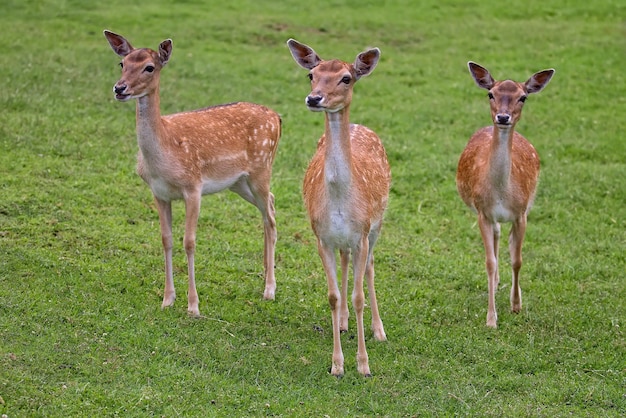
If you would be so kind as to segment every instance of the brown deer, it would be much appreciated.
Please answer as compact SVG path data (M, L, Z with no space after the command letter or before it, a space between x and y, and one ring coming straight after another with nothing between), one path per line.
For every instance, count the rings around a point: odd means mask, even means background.
M457 189L464 202L478 214L478 222L486 254L486 266L488 281L488 309L486 326L497 328L497 316L495 304L495 292L499 283L498 262L498 249L500 234L500 222L512 222L509 238L509 249L512 266L512 284L510 298L512 312L519 313L522 305L519 274L522 264L522 246L527 223L527 216L532 205L536 190L540 167L539 157L534 147L521 135L515 131L515 126L520 119L524 102L529 94L541 91L549 82L555 71L551 69L537 72L524 83L509 80L495 81L487 69L473 62L468 62L469 71L479 87L488 90L493 125L481 129L474 133L460 157L456 177Z
M352 254L354 282L352 301L356 314L358 344L357 359L357 370L364 376L371 376L365 342L363 321L364 299L363 279L366 278L372 313L372 327L374 338L380 341L387 340L378 309L374 284L374 263L373 250L382 227L383 215L387 205L391 174L385 151L378 136L366 127L349 123L349 111L354 84L361 78L371 73L378 63L380 52L378 48L369 49L359 54L353 64L337 60L322 60L313 49L290 38L287 44L293 57L298 64L309 71L312 89L305 102L310 111L325 112L325 131L318 143L316 151L305 174L303 185L304 200L313 230L317 238L318 250L327 277L328 287L328 299L331 307L334 345L331 372L334 376L342 376L344 371L344 361L339 333L348 329L347 282L349 259ZM340 252L342 288L339 292L337 280L336 250Z
M172 52L172 42L169 38L161 43L157 51L146 48L135 49L124 37L106 30L104 34L114 52L121 57L122 76L113 88L117 100L123 102L136 98L136 124L138 147L137 172L151 189L158 209L165 260L165 285L162 307L173 305L175 298L172 263L172 200L183 199L185 204L185 226L184 243L188 264L188 312L194 316L199 316L198 297L195 284L194 261L196 231L202 196L229 189L257 207L262 215L264 226L264 241L265 299L274 299L276 285L274 273L274 255L277 236L275 221L274 197L270 190L272 166L281 133L281 119L274 111L256 104L241 102L222 105L164 116L160 112L159 81L161 69L167 64Z

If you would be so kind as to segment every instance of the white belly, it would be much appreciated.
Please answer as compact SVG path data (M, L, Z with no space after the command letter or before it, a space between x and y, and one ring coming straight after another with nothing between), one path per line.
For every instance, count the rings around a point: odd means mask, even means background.
M155 178L150 180L149 185L154 195L161 200L168 201L176 200L184 198L183 192L184 188L180 186L173 185L160 178ZM217 179L203 179L202 182L201 194L204 195L217 193L226 189L232 186L243 177L246 173L238 173L234 175Z
M238 173L235 175L218 179L202 179L202 195L211 194L217 193L226 189L232 186L243 177L247 173Z

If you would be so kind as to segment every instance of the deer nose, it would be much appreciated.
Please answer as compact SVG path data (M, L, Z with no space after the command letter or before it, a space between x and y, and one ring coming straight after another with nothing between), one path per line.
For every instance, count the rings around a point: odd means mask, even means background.
M122 94L125 90L128 87L124 84L120 85L115 84L114 89L115 94Z
M316 107L319 105L323 98L321 97L323 96L315 96L309 95L308 97L307 95L306 102L307 106Z
M497 114L496 116L496 120L498 124L509 124L510 122L510 115L506 114Z

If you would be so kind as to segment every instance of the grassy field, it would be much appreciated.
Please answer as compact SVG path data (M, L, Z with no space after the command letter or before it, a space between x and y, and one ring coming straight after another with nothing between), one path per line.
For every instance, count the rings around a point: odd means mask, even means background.
M0 142L0 414L7 417L180 416L624 416L626 404L626 3L614 0L582 1L384 1L148 1L4 0L0 6L3 37ZM284 130L272 176L279 236L276 258L277 293L275 302L262 301L262 222L257 210L230 192L205 197L198 230L196 273L202 318L186 316L186 262L182 244L183 204L175 204L175 279L179 297L173 308L160 310L164 275L158 219L150 191L136 174L135 103L117 103L111 91L120 74L117 58L102 35L103 28L121 33L137 47L156 47L165 38L173 38L174 53L160 80L164 114L241 100L264 104L282 114ZM323 117L304 108L309 80L293 61L284 42L292 37L313 47L322 57L349 60L368 46L379 46L383 57L373 74L356 85L351 120L371 127L384 140L394 177L385 225L376 250L378 300L389 341L381 343L366 335L373 377L367 380L356 373L354 313L343 341L347 372L341 380L329 376L332 342L326 282L302 202L300 181L323 128ZM529 98L519 129L536 147L542 159L541 181L526 237L521 282L525 304L519 316L509 313L510 267L504 238L501 253L501 285L497 297L499 329L486 329L487 287L482 244L474 216L458 198L454 180L457 160L471 133L490 122L486 93L476 87L465 66L469 59L486 66L495 77L524 81L537 70L555 68L556 74L545 90Z

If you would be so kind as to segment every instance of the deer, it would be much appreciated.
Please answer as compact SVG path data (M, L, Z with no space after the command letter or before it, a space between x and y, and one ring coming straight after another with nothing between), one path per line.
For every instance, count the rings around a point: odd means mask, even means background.
M311 92L306 96L305 103L310 111L325 113L325 130L317 145L316 151L306 171L303 182L303 197L327 280L333 332L333 348L331 374L340 378L344 373L344 359L341 345L340 334L348 329L349 312L347 303L348 271L351 256L354 282L352 296L352 303L356 314L357 334L357 370L362 376L371 377L365 342L363 316L365 301L363 282L366 278L371 309L373 337L379 341L386 341L386 336L378 308L374 283L374 261L373 250L381 231L384 213L387 206L391 177L390 169L385 150L379 137L367 127L349 122L349 111L355 82L373 72L379 60L380 52L379 48L370 48L357 55L353 64L337 60L323 60L311 47L289 38L287 44L294 59L298 65L307 70L311 85ZM341 292L338 287L336 255L338 251L340 256L341 280Z
M171 38L159 43L158 51L147 48L135 48L121 35L105 30L104 35L114 52L121 57L122 75L113 88L115 99L121 102L136 99L136 128L138 148L136 172L151 189L158 212L165 262L165 283L162 308L172 306L176 297L173 275L172 201L183 199L185 207L185 226L183 242L188 264L188 312L190 316L200 316L198 295L195 282L194 258L196 243L196 232L202 196L217 193L227 189L237 194L257 208L262 215L264 232L264 267L265 285L263 298L270 301L275 298L276 284L274 269L275 246L277 238L274 197L270 190L272 167L281 133L281 118L276 112L262 105L240 102L212 106L201 109L162 116L160 110L159 84L161 71L171 57L173 44Z
M500 222L512 223L508 241L512 270L512 284L510 294L511 312L520 313L522 302L519 274L522 264L522 246L527 225L527 218L535 197L540 171L540 160L537 152L531 143L514 129L521 117L523 106L529 94L537 93L544 89L554 74L554 69L540 70L523 83L510 80L496 81L487 69L471 61L467 63L470 73L478 87L487 90L493 125L478 130L471 137L459 159L456 176L457 190L464 203L477 213L478 224L484 245L488 283L488 306L486 327L497 328L497 315L495 303L495 293L499 284L498 251L501 230Z

